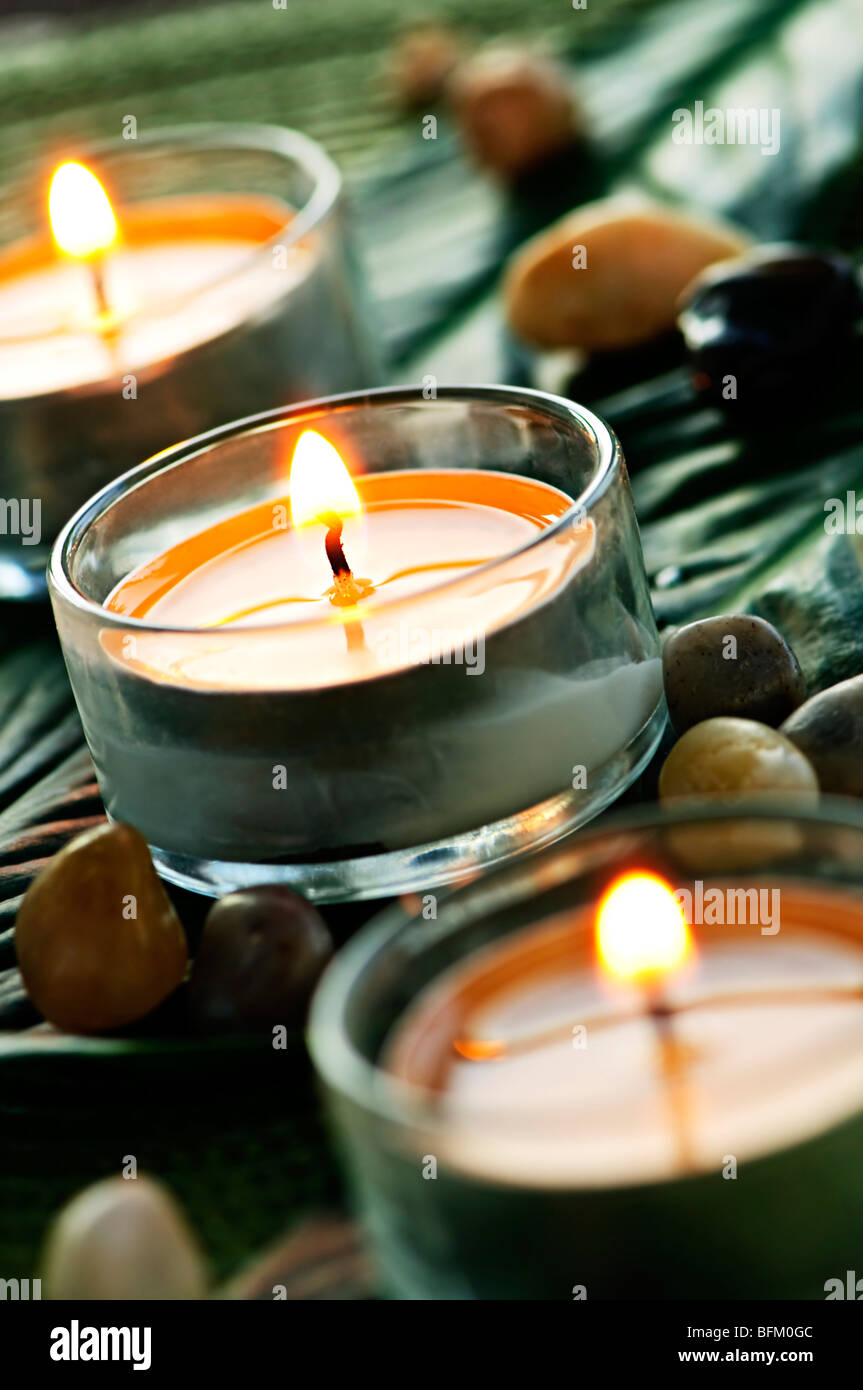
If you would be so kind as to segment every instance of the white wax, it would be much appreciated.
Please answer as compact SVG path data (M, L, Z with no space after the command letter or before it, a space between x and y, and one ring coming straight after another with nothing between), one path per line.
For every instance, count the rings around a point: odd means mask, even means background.
M516 554L544 530L544 519L494 504L495 488L512 487L512 480L490 473L439 470L430 475L426 501L401 500L399 489L423 475L394 471L374 481L391 495L391 501L367 505L361 518L349 519L343 529L344 550L356 578L368 578L372 590L348 610L331 603L333 577L324 551L325 526L260 531L223 549L214 532L210 559L179 551L181 571L151 604L145 597L169 570L163 557L125 578L106 600L106 608L137 614L143 597L147 624L195 631L134 634L134 643L107 633L102 640L134 668L150 677L214 689L285 690L338 685L442 658L467 643L472 647L502 625L538 606L593 557L596 535L591 521L551 539L544 555ZM517 486L538 498L537 513L546 505L565 513L571 500L556 489L518 479ZM446 488L466 480L490 500L484 502L447 500ZM481 566L511 556L498 568Z

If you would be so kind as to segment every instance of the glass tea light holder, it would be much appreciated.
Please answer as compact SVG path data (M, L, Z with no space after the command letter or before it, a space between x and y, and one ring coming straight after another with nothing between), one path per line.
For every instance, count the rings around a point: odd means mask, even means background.
M366 307L362 303L346 228L341 176L321 147L297 132L280 128L209 125L156 132L79 151L43 170L27 167L3 193L0 212L0 494L8 506L0 546L0 597L27 598L44 592L44 572L51 543L70 516L97 489L159 449L233 419L292 401L376 384L378 369Z
M424 1299L841 1298L863 1242L863 814L845 801L804 815L769 809L661 813L658 808L583 831L560 846L463 887L435 905L394 906L351 940L328 968L312 1003L310 1044L386 1286L394 1296Z
M647 762L662 733L664 710L658 642L624 462L616 439L600 420L572 403L536 392L496 388L441 388L433 401L413 389L390 389L310 403L233 424L163 453L102 491L66 526L53 553L49 585L67 665L109 816L131 822L145 835L164 876L212 895L259 881L283 881L316 900L361 899L434 886L559 837L616 797Z

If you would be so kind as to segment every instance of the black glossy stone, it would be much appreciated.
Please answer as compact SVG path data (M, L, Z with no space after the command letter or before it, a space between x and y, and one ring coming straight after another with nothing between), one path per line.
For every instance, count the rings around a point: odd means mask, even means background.
M820 398L827 383L841 373L861 308L861 296L854 265L848 257L803 246L781 245L763 247L742 257L717 264L698 276L684 294L677 320L688 350L694 385L708 399L728 409L753 416L785 405L797 411Z

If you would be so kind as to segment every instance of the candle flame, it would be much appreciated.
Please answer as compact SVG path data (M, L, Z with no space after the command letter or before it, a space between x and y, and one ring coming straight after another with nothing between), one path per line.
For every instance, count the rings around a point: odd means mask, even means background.
M615 882L600 901L596 919L596 939L598 958L603 969L615 979L645 985L657 984L683 965L692 950L692 936L682 907L668 884L658 876L642 871L626 874Z
M115 242L117 235L117 222L110 202L100 182L90 170L77 162L67 162L60 165L53 175L49 195L49 215L53 237L61 251L77 259L86 259L106 252Z
M342 520L360 514L361 506L357 492L349 473L336 449L320 434L307 429L300 437L293 456L290 475L290 502L293 525L299 527L315 522L330 524L334 516Z

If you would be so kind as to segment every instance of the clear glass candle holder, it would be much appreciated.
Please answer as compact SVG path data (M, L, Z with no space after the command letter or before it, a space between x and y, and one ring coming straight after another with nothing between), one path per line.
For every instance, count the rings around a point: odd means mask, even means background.
M164 876L211 895L260 881L281 881L322 902L376 897L444 884L562 836L614 799L645 765L660 738L665 716L658 642L625 467L618 443L601 420L569 402L527 390L452 387L427 400L418 389L389 389L306 404L241 421L167 451L103 490L67 526L55 546L50 573L51 596L68 669L109 816L132 823L145 835ZM170 547L254 505L284 502L289 462L300 435L308 429L334 439L360 475L400 470L473 470L540 480L564 493L562 514L519 548L419 592L377 604L366 638L432 632L444 611L480 633L482 669L441 653L401 659L368 680L304 683L302 664L333 620L178 630L104 609L103 603L120 581ZM202 660L223 643L239 673L229 689L147 676L148 653L165 640ZM484 625L489 595L519 595L516 616ZM267 664L264 648L277 656L283 675L253 679L243 674Z
M98 489L154 452L228 421L293 401L376 385L380 375L375 338L348 234L341 176L323 149L299 132L275 127L213 124L148 132L146 140L125 139L71 152L97 174L111 194L121 231L117 249L106 256L103 274L114 331L99 328L86 266L64 261L47 232L47 169L28 166L2 194L0 214L0 495L18 503L27 528L8 516L0 541L0 597L25 599L44 592L44 572L52 542L69 517ZM152 256L145 291L124 256L145 250ZM171 259L170 245L191 245L182 265ZM236 256L218 246L234 236L240 243Z
M584 830L556 848L455 891L429 910L395 905L348 942L328 968L313 1001L309 1039L359 1209L376 1250L384 1287L395 1297L427 1299L844 1299L863 1244L863 814L855 803L837 800L803 815L768 807L661 811L658 806ZM602 984L593 936L596 903L615 881L635 870L661 876L687 906L695 948L686 971L648 1000L637 987ZM522 991L529 970L546 970L541 1011L527 1015ZM489 990L502 981L511 989L510 1002L494 1010ZM406 1068L405 1057L427 1072L422 1082ZM466 980L479 1003L465 1011ZM441 1065L462 1067L458 1086Z

